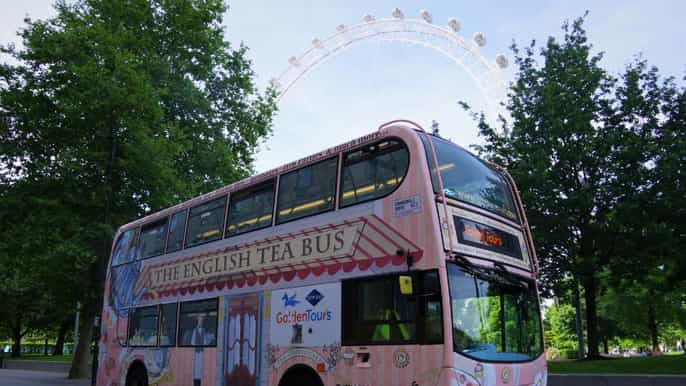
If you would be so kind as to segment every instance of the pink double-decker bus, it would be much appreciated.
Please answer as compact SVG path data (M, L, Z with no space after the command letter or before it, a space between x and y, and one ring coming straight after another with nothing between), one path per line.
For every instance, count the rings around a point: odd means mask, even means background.
M546 385L547 374L536 280L537 264L531 235L514 182L504 171L475 157L464 149L407 121L394 121L383 125L372 134L233 184L122 226L116 234L108 271L99 347L97 385L292 386Z

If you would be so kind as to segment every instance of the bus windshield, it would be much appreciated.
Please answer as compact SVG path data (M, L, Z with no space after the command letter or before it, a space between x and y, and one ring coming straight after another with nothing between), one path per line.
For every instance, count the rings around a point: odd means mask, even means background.
M507 183L504 177L485 163L462 148L450 142L431 135L439 165L438 170L440 171L445 195L450 198L462 201L496 213L512 220L517 221L515 206ZM420 135L424 144L428 157L434 191L438 192L438 185L432 156L424 135Z
M482 274L451 263L448 267L449 287L451 302L454 351L481 361L506 362L528 361L537 358L542 351L541 325L539 315L536 290L532 282L494 273Z

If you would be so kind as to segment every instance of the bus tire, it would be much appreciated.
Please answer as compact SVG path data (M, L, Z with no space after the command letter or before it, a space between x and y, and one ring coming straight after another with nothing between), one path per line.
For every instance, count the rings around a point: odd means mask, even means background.
M304 365L294 365L285 372L278 385L279 386L323 386L322 381L316 372L311 367Z
M130 367L126 379L126 386L148 386L148 378L146 369L144 365L139 361L135 361Z

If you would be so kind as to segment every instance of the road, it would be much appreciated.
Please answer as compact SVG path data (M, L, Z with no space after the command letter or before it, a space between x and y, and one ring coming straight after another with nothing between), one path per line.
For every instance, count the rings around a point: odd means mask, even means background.
M66 374L57 372L34 371L6 369L0 369L0 386L90 386L90 379L80 380L70 380L66 378Z

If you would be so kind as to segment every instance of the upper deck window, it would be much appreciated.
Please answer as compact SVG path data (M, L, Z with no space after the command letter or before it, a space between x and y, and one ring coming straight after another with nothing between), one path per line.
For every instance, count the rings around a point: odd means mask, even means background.
M335 157L294 171L281 176L279 184L277 223L280 223L333 209L336 185L338 159Z
M493 212L514 221L518 221L515 205L506 179L498 172L464 149L450 142L431 135L439 165L437 169L440 171L445 195L450 198L465 202ZM434 191L439 192L436 171L430 149L423 134L419 136L423 141L429 163Z
M126 231L120 235L114 248L114 251L112 257L112 266L115 266L127 263L133 261L135 257L135 241L136 229L131 229Z
M187 210L183 210L172 215L169 228L169 235L167 243L167 253L174 252L180 250L183 246L184 230Z
M229 236L262 228L271 225L272 221L274 199L275 181L271 180L266 182L235 193L231 194L226 235Z
M226 197L221 197L195 207L190 210L186 238L186 247L190 247L196 245L220 239L222 235L224 220Z
M342 185L340 199L341 207L347 206L381 197L391 193L404 180L409 164L409 154L405 145L399 140L390 139L364 147L344 155L342 177Z
M139 241L141 258L156 256L164 253L167 230L167 218L166 218L144 225L141 229L140 239Z

